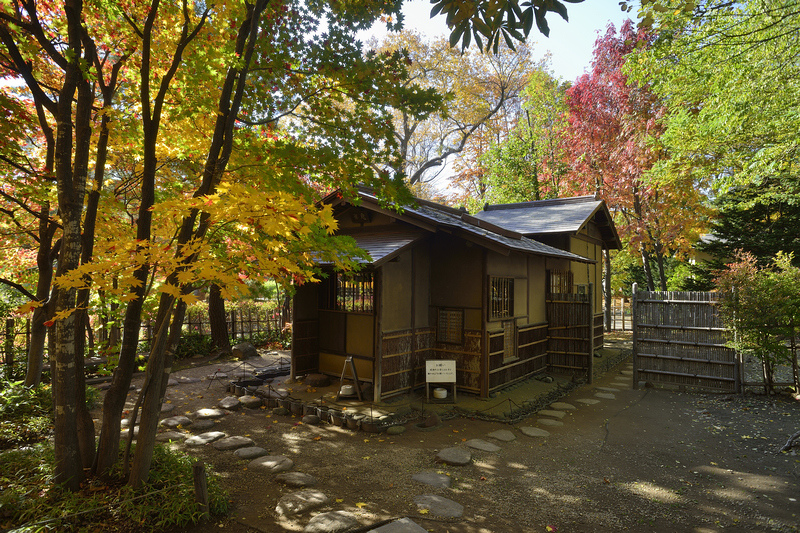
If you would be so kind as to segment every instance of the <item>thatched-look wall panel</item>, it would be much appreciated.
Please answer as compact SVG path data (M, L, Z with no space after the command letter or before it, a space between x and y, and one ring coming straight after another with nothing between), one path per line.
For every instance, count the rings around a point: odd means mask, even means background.
M410 329L382 333L382 397L387 397L404 392L424 382L424 360L432 358L434 331L430 328L418 328L412 333Z
M480 382L482 347L482 334L480 330L473 330L465 329L462 344L450 344L435 342L433 359L448 359L456 361L457 386L461 389L476 393L480 393Z

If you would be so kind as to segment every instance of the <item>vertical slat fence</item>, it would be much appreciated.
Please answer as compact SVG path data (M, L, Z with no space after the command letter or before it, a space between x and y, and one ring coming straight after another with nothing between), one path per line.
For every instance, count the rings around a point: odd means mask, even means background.
M643 381L658 385L717 391L736 392L741 389L741 367L735 351L725 345L728 336L717 309L718 294L710 292L641 291L634 285L632 306L633 314L634 387Z

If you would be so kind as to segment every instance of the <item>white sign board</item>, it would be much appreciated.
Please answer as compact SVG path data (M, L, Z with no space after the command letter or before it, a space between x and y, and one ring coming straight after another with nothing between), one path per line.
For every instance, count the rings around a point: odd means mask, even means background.
M426 363L426 381L429 383L456 383L456 360L428 360Z

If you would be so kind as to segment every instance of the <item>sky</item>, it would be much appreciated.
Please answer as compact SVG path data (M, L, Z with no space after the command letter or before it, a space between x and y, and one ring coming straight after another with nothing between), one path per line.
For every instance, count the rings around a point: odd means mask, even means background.
M548 13L547 18L550 29L550 36L546 37L538 32L535 26L528 40L535 43L534 50L537 58L545 55L549 50L552 54L551 59L552 72L566 81L574 81L590 66L594 44L599 32L604 33L610 21L617 29L629 15L621 11L618 0L586 0L577 4L565 3L571 21L565 22L557 13ZM405 26L432 37L449 35L444 16L430 17L431 5L428 0L407 0L404 4ZM380 30L376 29L369 33L380 37Z

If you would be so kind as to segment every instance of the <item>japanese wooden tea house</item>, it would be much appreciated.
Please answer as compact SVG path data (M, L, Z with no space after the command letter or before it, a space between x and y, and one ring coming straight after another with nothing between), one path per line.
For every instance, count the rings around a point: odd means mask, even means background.
M385 208L370 191L362 190L356 203L334 192L322 201L333 207L340 234L351 235L372 260L358 273L331 272L320 282L298 286L293 303L292 375L323 373L339 377L349 357L362 380L372 382L374 399L389 397L425 385L425 361L435 359L456 360L457 390L487 396L490 392L550 368L571 371L590 371L594 345L590 322L594 298L581 298L583 329L570 328L587 342L589 352L575 366L568 357L554 362L549 350L552 331L549 326L547 297L553 280L574 279L572 272L588 272L593 280L599 254L576 245L575 250L559 249L460 210L422 200L400 212ZM594 236L593 229L586 227L585 232ZM583 242L580 230L574 238Z

